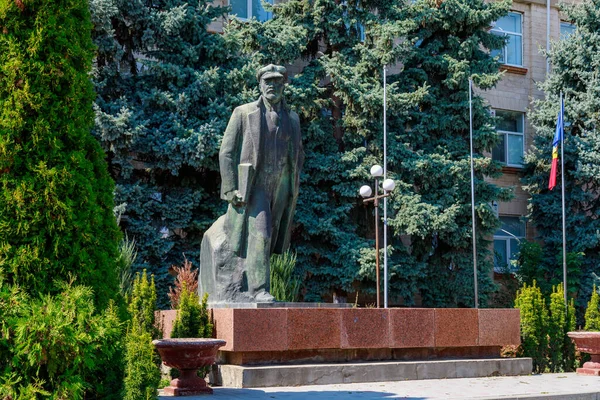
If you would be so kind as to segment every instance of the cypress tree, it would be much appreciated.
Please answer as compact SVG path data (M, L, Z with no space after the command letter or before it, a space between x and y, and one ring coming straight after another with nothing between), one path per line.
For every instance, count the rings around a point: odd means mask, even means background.
M138 256L133 267L134 272L146 269L155 277L158 294L158 307L168 306L167 292L172 279L168 272L169 265L181 265L183 252L189 259L198 259L201 235L227 206L219 197L218 153L221 139L233 107L257 97L254 67L245 65L237 50L238 42L207 31L207 25L226 10L222 7L213 7L212 2L204 0L189 2L179 0L135 1L90 0L94 25L94 40L98 48L97 62L94 71L94 81L98 95L95 105L96 117L95 133L109 157L111 175L116 181L116 202L122 215L121 225L137 243Z
M0 267L6 283L18 285L28 293L58 293L61 281L76 279L76 283L93 287L96 304L103 308L118 292L115 266L119 233L113 213L113 183L108 174L102 150L90 132L94 117L92 105L95 95L89 76L94 50L91 35L92 26L87 2L79 0L56 2L33 0L24 2L4 0L0 5L0 132Z
M599 283L596 273L600 252L600 241L597 233L600 228L600 205L597 194L600 189L600 131L598 127L600 72L600 2L596 0L587 0L578 5L562 5L567 20L574 22L576 29L573 34L554 43L549 56L552 67L551 73L545 82L540 83L540 87L545 93L545 98L534 101L530 118L535 129L532 146L525 158L526 164L523 188L531 194L529 202L529 219L544 242L544 252L541 266L548 280L554 283L562 280L561 172L565 177L566 250L573 253L568 259L569 292L577 295L578 310L582 311L592 291L593 285ZM558 172L557 186L553 191L547 190L552 156L552 144L557 122L561 92L563 93L565 110L564 153L564 170ZM582 254L586 255L581 260L577 260Z
M468 78L473 74L479 88L490 88L499 80L498 65L482 48L496 48L502 40L486 32L486 28L509 9L506 2L486 4L475 0L453 0L441 2L363 1L358 3L329 0L304 1L292 0L273 6L274 17L271 21L233 24L228 33L244 41L244 50L252 54L255 63L292 63L303 59L301 72L294 76L287 89L287 97L301 117L306 158L296 216L297 226L293 242L306 289L305 300L319 300L327 291L373 290L375 259L373 248L374 225L371 205L365 206L357 197L358 187L372 181L369 175L371 165L382 162L382 69L385 64L390 66L388 78L389 171L399 187L390 202L396 214L390 222L396 236L391 241L389 266L393 297L407 304L414 303L414 294L420 290L427 305L471 305L473 296L470 237ZM488 273L491 267L490 253L484 237L492 233L498 222L487 203L493 199L508 199L509 193L485 181L483 176L497 176L500 167L486 157L476 159L478 238L480 265L480 287L483 294L494 289ZM474 96L475 146L478 152L491 149L496 139L492 120L481 98Z

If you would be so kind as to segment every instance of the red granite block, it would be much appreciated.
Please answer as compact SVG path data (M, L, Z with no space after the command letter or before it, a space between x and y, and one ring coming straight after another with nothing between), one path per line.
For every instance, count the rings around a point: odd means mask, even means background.
M520 313L518 309L479 309L479 346L495 346L516 345L520 345Z
M390 335L391 347L396 348L415 348L434 347L434 319L435 313L434 309L410 308L394 308L389 310L390 322Z
M288 339L288 349L293 350L315 349L340 348L341 309L332 309L318 308L314 309L290 308L287 315L288 321L287 331Z
M359 348L363 349L370 348L386 348L390 346L389 333L389 309L383 309L369 308L361 309L356 308L354 309L341 309L341 348Z
M221 351L229 351L233 350L234 342L234 309L220 308L210 309L209 314L213 321L213 336L218 339L226 340L226 345L220 348Z
M596 376L600 376L600 369L590 368L577 368L576 371L577 374L580 375Z
M155 311L155 321L157 326L159 330L162 334L162 338L170 338L173 327L177 314L177 310L161 310L159 311Z
M218 333L220 324L231 332L231 338L228 339L226 335L222 337L218 334L217 338L222 339L227 341L227 345L220 350L229 351L280 351L287 350L287 309L280 308L258 309L244 309L241 308L237 309L213 309ZM228 313L221 311L227 310Z
M435 347L456 347L477 346L479 333L478 316L478 309L465 309L449 308L447 309L435 309Z

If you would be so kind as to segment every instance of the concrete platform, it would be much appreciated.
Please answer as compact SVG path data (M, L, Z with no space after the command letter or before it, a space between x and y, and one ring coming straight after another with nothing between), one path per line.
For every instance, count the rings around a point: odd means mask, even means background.
M532 373L532 360L528 358L503 358L499 359L414 361L402 362L395 361L362 363L285 365L259 366L218 365L218 374L213 377L213 384L220 385L224 387L245 388L277 387L311 385L397 381L431 379L464 378L495 376L505 376L528 375Z
M186 397L187 400L206 400L210 398L216 400L328 400L408 399L415 400L556 400L600 400L600 377L580 376L570 373L566 374L548 374L512 377L473 378L367 383L267 388L257 389L240 389L215 387L213 396L198 396ZM168 400L174 397L160 396L159 400Z

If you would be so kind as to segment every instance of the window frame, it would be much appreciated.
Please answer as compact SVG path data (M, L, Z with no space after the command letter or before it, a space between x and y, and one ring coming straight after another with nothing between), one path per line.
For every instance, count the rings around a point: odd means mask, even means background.
M519 236L506 233L503 235L497 235L496 231L493 236L494 260L494 272L499 273L505 272L505 270L496 265L496 255L495 244L497 241L501 241L505 243L506 253L504 256L507 261L507 271L514 272L518 270L511 262L512 261L510 257L511 253L511 240L516 239L520 245L520 241L524 241L526 238L526 233L527 225L526 221L521 220L522 216L510 215L501 215L497 217L501 220L504 218L518 218L523 228L524 236ZM502 229L502 225L499 229L498 230Z
M513 64L508 62L507 51L508 43L500 49L493 49L496 50L500 50L504 61L501 61L501 64L511 66L520 67L524 67L524 44L523 35L524 13L515 11L509 11L508 15L512 14L519 15L520 19L520 33L514 32L505 31L501 29L496 28L496 20L490 31L501 36L508 36L510 35L515 36L519 36L521 39L521 57L520 64Z
M505 161L503 162L498 160L494 160L500 162L507 167L522 168L524 167L522 162L519 164L509 163L509 147L508 135L516 136L520 136L522 139L522 150L521 148L522 159L524 158L525 152L525 113L518 111L499 109L494 109L495 116L497 117L499 112L505 112L516 113L520 114L523 132L516 132L496 129L496 134L504 136L504 155ZM494 159L493 156L493 149L492 152L492 159Z
M271 4L272 5L274 4L274 0L246 0L246 8L247 14L248 16L246 18L235 15L235 19L236 18L241 21L246 22L250 21L254 17L252 13L252 3L253 1L257 1L261 3L264 1ZM267 13L271 15L266 20L262 21L257 18L257 20L261 22L265 22L273 18L272 13L273 12L269 12ZM231 2L234 0L228 0L227 5L231 7Z
M566 39L573 34L574 34L577 28L576 25L570 22L561 20L559 26L559 40L564 40ZM563 26L572 28L572 30L568 33L569 34L563 33Z

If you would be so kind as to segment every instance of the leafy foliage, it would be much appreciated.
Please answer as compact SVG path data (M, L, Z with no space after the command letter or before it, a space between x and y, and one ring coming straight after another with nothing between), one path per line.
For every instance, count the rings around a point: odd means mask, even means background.
M183 290L184 286L192 293L198 291L198 269L192 269L192 263L186 258L184 261L183 266L179 267L177 266L173 266L173 270L176 274L174 285L170 287L168 296L171 304L171 309L177 309L179 305L179 299Z
M515 308L520 309L521 337L524 356L533 358L533 371L539 373L544 372L547 365L548 343L548 321L549 317L544 298L540 289L535 282L530 286L524 284L522 288L517 292L517 296L515 300Z
M153 276L149 282L146 271L141 274L137 272L128 301L128 309L130 316L125 343L125 373L123 395L123 400L143 400L156 399L160 378L159 359L151 340L158 338L158 331L155 324L154 314L157 296Z
M179 263L182 252L198 260L201 235L225 209L226 203L219 200L218 168L217 157L220 141L233 107L256 98L254 67L245 65L243 58L238 56L238 44L220 35L207 32L207 24L225 11L206 0L191 2L176 0L140 1L90 0L94 27L94 41L98 48L94 82L98 95L94 108L96 115L95 133L109 157L110 172L116 182L116 201L124 212L121 225L137 243L138 253L133 272L145 269L154 274L158 291L158 306L168 308L167 292L172 279L168 273L168 266Z
M297 301L299 293L301 281L294 273L296 265L296 255L288 251L281 255L273 254L270 261L270 286L271 284L270 294L274 296L277 301L292 302Z
M597 122L600 109L600 99L598 95L600 55L600 3L596 0L586 0L578 5L562 5L565 18L575 24L577 30L567 38L553 44L549 57L552 65L551 75L539 86L545 93L545 98L534 102L530 117L535 129L533 145L525 158L526 164L523 188L531 194L529 205L529 218L544 241L542 266L550 281L562 278L561 263L557 263L555 259L562 246L561 209L561 185L551 191L547 190L550 168L552 142L555 130L561 91L564 96L565 114L564 163L566 220L566 246L569 252L586 255L581 261L577 276L569 276L569 281L575 284L568 292L577 296L576 304L579 310L583 309L591 293L593 285L598 283L597 266L599 262L600 240L598 233L600 226L600 204L597 200L597 194L600 187L600 154L599 150L600 134Z
M574 322L574 308L567 309L564 300L564 291L562 285L559 284L552 288L552 292L550 296L548 327L548 342L549 346L548 353L548 368L550 372L561 372L573 370L575 347L566 333L575 329Z
M596 286L594 284L593 288L592 293L585 312L585 322L584 331L600 331L600 297L597 290Z
M201 302L196 291L192 292L187 289L187 285L184 283L179 299L179 303L177 315L171 335L174 338L208 338L212 337L213 329L213 325L210 320L207 308L208 294L205 293Z
M4 0L0 5L0 24L4 32L0 37L0 188L0 258L7 283L16 285L29 294L58 293L62 290L59 283L76 275L78 284L92 287L96 304L101 310L119 295L115 266L119 233L113 213L113 184L107 171L104 155L98 143L90 133L94 118L91 106L95 95L89 78L94 50L90 35L92 27L87 3L75 0L60 3L37 0L18 2Z
M526 282L519 291L515 300L515 308L520 308L521 322L521 333L523 356L533 358L533 372L565 372L574 370L575 360L575 348L571 340L566 333L575 330L575 310L573 298L566 307L564 300L564 293L562 285L553 286L548 308L542 291L534 280L530 287Z
M103 312L98 312L94 305L94 296L91 289L83 286L61 285L62 291L56 295L47 294L37 299L28 297L15 286L0 284L0 318L2 322L2 334L0 342L0 394L2 398L28 399L33 398L58 399L106 399L119 398L114 395L115 385L120 383L121 379L119 366L113 364L120 358L122 327L116 308L112 303Z

